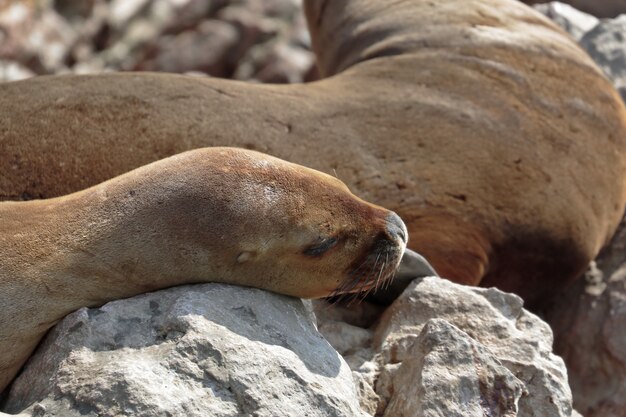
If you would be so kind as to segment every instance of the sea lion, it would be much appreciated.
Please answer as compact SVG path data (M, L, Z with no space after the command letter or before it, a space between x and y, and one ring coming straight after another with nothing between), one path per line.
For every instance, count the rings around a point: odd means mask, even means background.
M6 199L46 198L73 192L168 155L203 146L236 146L254 149L337 176L362 198L393 210L403 218L412 237L410 247L425 256L442 276L467 284L494 285L535 301L579 274L614 232L626 205L626 110L617 92L589 57L562 31L541 14L515 0L342 0L309 0L304 3L322 80L304 85L256 85L232 81L146 73L51 76L0 85L0 197Z
M366 291L382 285L394 274L406 246L407 232L403 223L395 213L357 198L336 178L256 152L230 148L211 148L190 151L145 166L83 191L54 199L0 203L0 388L0 393L22 366L46 331L67 314L83 306L100 305L108 301L185 283L204 282L223 282L260 288L297 297L312 298Z

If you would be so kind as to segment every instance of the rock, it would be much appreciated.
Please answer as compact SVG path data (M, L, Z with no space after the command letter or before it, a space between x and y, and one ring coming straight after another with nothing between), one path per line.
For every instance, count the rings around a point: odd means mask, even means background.
M234 26L239 30L241 42L238 46L239 50L237 54L240 57L255 44L263 43L276 36L280 30L280 24L275 20L266 18L264 15L260 15L246 8L238 6L229 6L220 10L217 15L217 18Z
M433 277L414 280L405 291L383 314L376 323L371 317L372 311L367 303L359 309L365 318L361 320L354 314L347 314L344 305L324 306L315 304L320 330L333 346L344 355L353 372L362 409L371 414L388 417L407 416L448 416L562 417L577 416L572 408L572 398L563 361L552 353L552 334L549 326L536 316L523 309L523 302L518 296L493 289L466 287ZM346 344L342 334L353 341ZM351 323L338 325L342 319Z
M350 325L362 328L368 328L373 326L385 310L385 307L364 301L358 302L349 302L344 301L338 302L329 302L325 300L313 300L314 311L319 323L323 323L329 321L333 321L344 322Z
M601 68L612 81L622 96L622 98L626 98L626 15L622 15L615 19L611 20L604 20L593 29L583 36L580 42L581 45Z
M65 60L77 39L78 35L68 23L51 8L44 8L40 10L27 3L14 3L0 10L0 32L3 38L0 47L0 59L11 59L20 62L30 70L38 74L45 74L58 72L65 69Z
M342 321L336 321L326 320L320 323L319 331L341 355L348 355L359 349L367 349L371 344L373 333L371 330L366 329L356 326L351 325Z
M162 12L162 14L167 14L169 18L164 26L164 31L168 33L174 33L191 29L195 27L203 21L211 17L218 10L228 4L228 0L167 0L164 2L167 6L161 8L169 10L166 12ZM152 8L156 8L156 4Z
M420 334L407 349L407 356L398 368L391 367L394 392L384 414L385 417L410 417L418 415L473 417L496 416L512 417L518 415L518 402L524 390L524 384L509 371L488 349L448 322L441 319L433 319L426 322Z
M615 17L626 12L626 2L619 0L564 0L564 2L569 4L575 8L586 13L588 13L598 17L604 18ZM522 1L527 4L548 3L545 0L524 0Z
M626 417L626 235L626 223L623 222L613 240L596 261L597 267L592 267L585 277L555 297L552 306L546 315L555 332L555 349L564 359L568 367L570 383L574 395L575 407L587 417Z
M302 301L259 290L216 284L205 284L175 288L112 302L98 309L82 309L68 316L54 328L13 385L4 406L6 412L43 413L47 416L196 416L366 416L359 409L350 370L341 357L316 331L310 311Z
M53 0L53 7L59 14L69 19L87 19L91 15L98 0Z
M16 62L0 60L0 82L15 81L28 78L34 76L35 74L27 68Z
M264 0L260 1L256 0L244 0L243 3L246 7L255 9L264 15L284 19L292 19L297 14L301 14L302 6L302 0Z
M181 73L192 71L197 71L220 77L228 77L232 72L232 67L236 65L237 57L232 54L233 50L239 47L239 33L232 24L216 20L207 20L201 24L194 30L187 31L175 36L164 37L159 40L155 48L154 57L136 66L137 70L174 72Z
M64 73L69 72L86 73L116 70L145 70L187 73L203 72L215 76L266 82L300 82L315 78L314 56L310 51L310 39L301 10L301 0L187 0L46 0L39 2L15 2L0 7L0 58L7 78L25 77L23 69L34 74Z
M124 27L133 19L141 14L150 4L151 0L111 0L108 22L111 27L118 30Z
M525 395L520 398L518 416L548 417L552 416L569 417L572 413L572 397L567 381L567 374L563 361L552 353L552 333L548 325L532 314L522 308L523 302L518 296L493 289L465 287L437 278L432 277L414 281L401 296L384 314L374 336L375 345L382 356L383 363L396 365L414 359L415 345L423 337L424 326L432 319L444 320L459 329L492 354L493 358L482 355L480 360L476 359L476 373L485 368L494 379L490 380L493 385L483 387L483 397L479 400L484 404L493 404L493 399L485 394L498 391L496 385L507 380L506 398L513 399L515 385L495 365L499 362L524 384ZM504 408L492 408L493 415L511 416L508 406ZM465 398L459 392L454 400L462 404ZM470 346L468 340L455 342L457 346ZM458 358L454 360L464 361L468 358ZM395 400L391 398L388 404L393 404ZM441 415L453 415L442 411ZM468 354L459 349L459 353ZM450 398L444 401L454 401Z
M556 23L578 41L589 31L595 27L600 22L597 18L589 14L580 11L567 4L559 2L551 2L549 3L536 5L533 7Z
M315 64L315 57L312 52L301 48L292 46L285 43L277 43L268 48L267 46L263 45L256 47L248 56L241 60L238 69L232 78L244 80L252 79L264 83L301 83L305 81L305 76Z

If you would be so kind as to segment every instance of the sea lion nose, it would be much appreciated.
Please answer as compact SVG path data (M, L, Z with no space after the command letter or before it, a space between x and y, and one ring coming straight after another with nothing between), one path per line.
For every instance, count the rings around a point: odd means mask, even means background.
M404 223L400 217L394 212L390 212L386 219L386 225L387 231L391 237L395 239L400 239L405 245L408 240L408 234L407 229Z

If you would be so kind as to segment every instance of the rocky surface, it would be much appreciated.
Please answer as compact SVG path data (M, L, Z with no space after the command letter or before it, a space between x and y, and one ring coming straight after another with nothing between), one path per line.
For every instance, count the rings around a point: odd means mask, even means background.
M612 81L622 96L622 98L626 98L626 15L622 15L615 19L602 21L590 31L583 36L580 42L581 46L586 50Z
M564 0L564 2L569 4L577 9L596 16L604 18L615 17L626 12L626 3L622 0ZM547 3L547 0L523 0L524 3L528 4Z
M626 417L626 323L626 228L623 224L611 243L591 267L583 279L576 281L570 288L554 297L554 301L545 316L555 331L555 351L566 360L575 407L587 417ZM556 3L536 6L575 37L580 37L580 43L613 82L620 93L626 99L626 16L602 20L581 36L582 22L590 26L592 21Z
M27 415L52 416L208 416L362 416L348 366L335 350L316 331L312 315L301 300L252 289L216 284L208 284L167 290L109 303L98 309L81 309L65 318L51 333L11 389L3 411L13 413L25 410Z
M0 80L15 80L37 75L72 72L79 73L144 70L186 73L277 83L296 82L314 78L314 56L309 50L309 39L301 9L301 0L42 0L37 2L21 1L0 3Z
M438 278L431 277L414 281L396 302L389 307L375 325L370 326L367 320L360 323L347 313L328 312L326 308L316 303L321 332L346 359L353 371L363 409L378 416L394 417L399 416L574 416L565 367L561 359L552 354L552 334L547 324L522 308L522 301L519 297L496 290L460 286ZM352 342L346 345L345 334Z
M364 304L355 309L316 302L322 332L346 358L347 363L316 330L311 310L300 300L252 289L216 284L179 287L112 302L98 309L82 309L66 317L49 335L10 390L2 411L30 416L246 416L414 416L569 417L573 412L563 362L551 353L552 334L546 324L522 308L521 298L495 290L464 287L435 277L416 280L374 325L379 309Z
M576 407L587 417L626 417L626 223L623 223L613 241L598 259L597 264L590 269L583 280L577 282L557 297L547 316L557 336L556 351L563 356L567 364Z
M559 2L552 2L544 4L539 4L533 7L542 13L556 23L578 41L589 31L595 27L599 23L599 19L589 14L580 11L567 4Z

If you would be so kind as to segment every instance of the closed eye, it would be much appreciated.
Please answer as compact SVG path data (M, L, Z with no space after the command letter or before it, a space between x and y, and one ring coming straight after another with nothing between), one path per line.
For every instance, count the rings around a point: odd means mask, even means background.
M303 251L304 255L313 257L317 257L322 255L337 244L338 239L334 237L324 239L324 240L309 247Z

